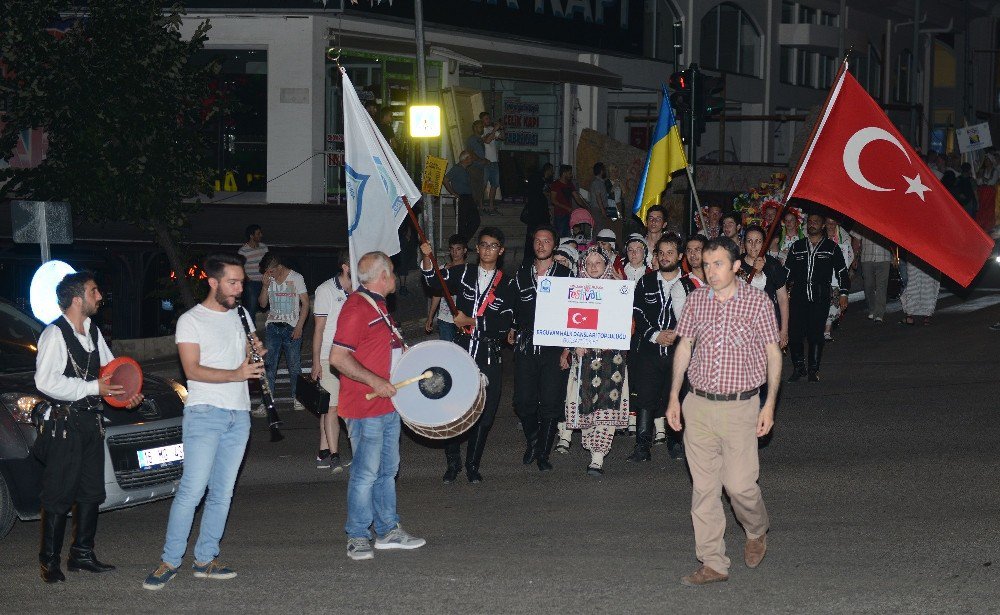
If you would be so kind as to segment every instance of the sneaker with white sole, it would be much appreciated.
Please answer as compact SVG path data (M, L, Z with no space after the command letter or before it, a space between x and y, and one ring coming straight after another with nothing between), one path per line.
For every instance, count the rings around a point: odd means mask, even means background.
M144 589L156 591L162 589L177 573L177 569L165 563L161 563L158 568L147 577L142 585Z
M196 562L192 565L193 576L197 578L205 578L219 580L228 580L236 577L237 573L233 570L213 559L212 561L205 564L200 564Z
M360 536L355 538L349 538L347 546L347 556L354 560L366 560L374 558L374 553L370 541L366 538Z
M375 549L383 550L388 549L405 549L407 550L420 548L426 544L426 540L412 536L405 531L398 523L395 528L383 536L376 538L374 545Z
M257 418L266 418L267 414L267 410L265 404L261 403L251 411L252 417Z
M332 455L329 449L322 449L317 453L316 458L316 465L317 469L327 469L331 467L331 459ZM339 455L338 460L339 462Z
M294 400L293 401L293 410L296 411L305 411L306 407L296 399Z

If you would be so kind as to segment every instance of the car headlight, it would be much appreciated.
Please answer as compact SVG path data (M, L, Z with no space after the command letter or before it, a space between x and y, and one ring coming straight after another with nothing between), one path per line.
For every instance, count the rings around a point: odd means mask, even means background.
M169 382L171 386L182 402L182 403L186 403L188 396L188 391L186 387L181 383L171 379Z
M2 395L2 400L4 404L10 411L15 421L19 423L31 425L35 424L34 418L36 409L41 410L44 408L43 404L47 404L46 400L39 396L30 394L10 393Z

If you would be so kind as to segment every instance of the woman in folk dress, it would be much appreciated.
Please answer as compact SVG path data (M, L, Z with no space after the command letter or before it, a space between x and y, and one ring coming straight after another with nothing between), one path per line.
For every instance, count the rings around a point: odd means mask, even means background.
M566 428L571 429L582 429L582 446L591 452L591 460L587 469L587 475L602 476L604 458L610 451L616 430L627 427L629 418L626 352L621 350L577 348L564 350L561 360L562 368L570 370L566 406ZM621 279L613 268L613 256L595 245L587 250L581 258L580 277L594 279Z

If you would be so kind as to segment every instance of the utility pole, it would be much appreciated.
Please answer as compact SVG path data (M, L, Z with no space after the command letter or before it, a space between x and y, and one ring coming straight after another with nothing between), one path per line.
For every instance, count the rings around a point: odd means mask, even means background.
M918 54L920 39L920 20L921 0L914 0L913 36L910 63L910 78L909 89L911 109L910 112L910 134L911 144L916 148L920 148L920 140L918 137L918 122L917 101L919 97L919 92L917 80Z

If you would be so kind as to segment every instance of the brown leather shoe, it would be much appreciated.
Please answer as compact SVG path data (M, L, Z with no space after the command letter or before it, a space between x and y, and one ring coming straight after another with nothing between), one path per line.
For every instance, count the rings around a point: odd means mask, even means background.
M681 583L686 586L699 586L717 582L721 582L728 581L729 576L718 572L707 566L703 565L692 574L681 578Z
M756 568L761 562L765 555L767 550L766 541L766 533L756 538L747 540L744 553L745 564L750 568Z

